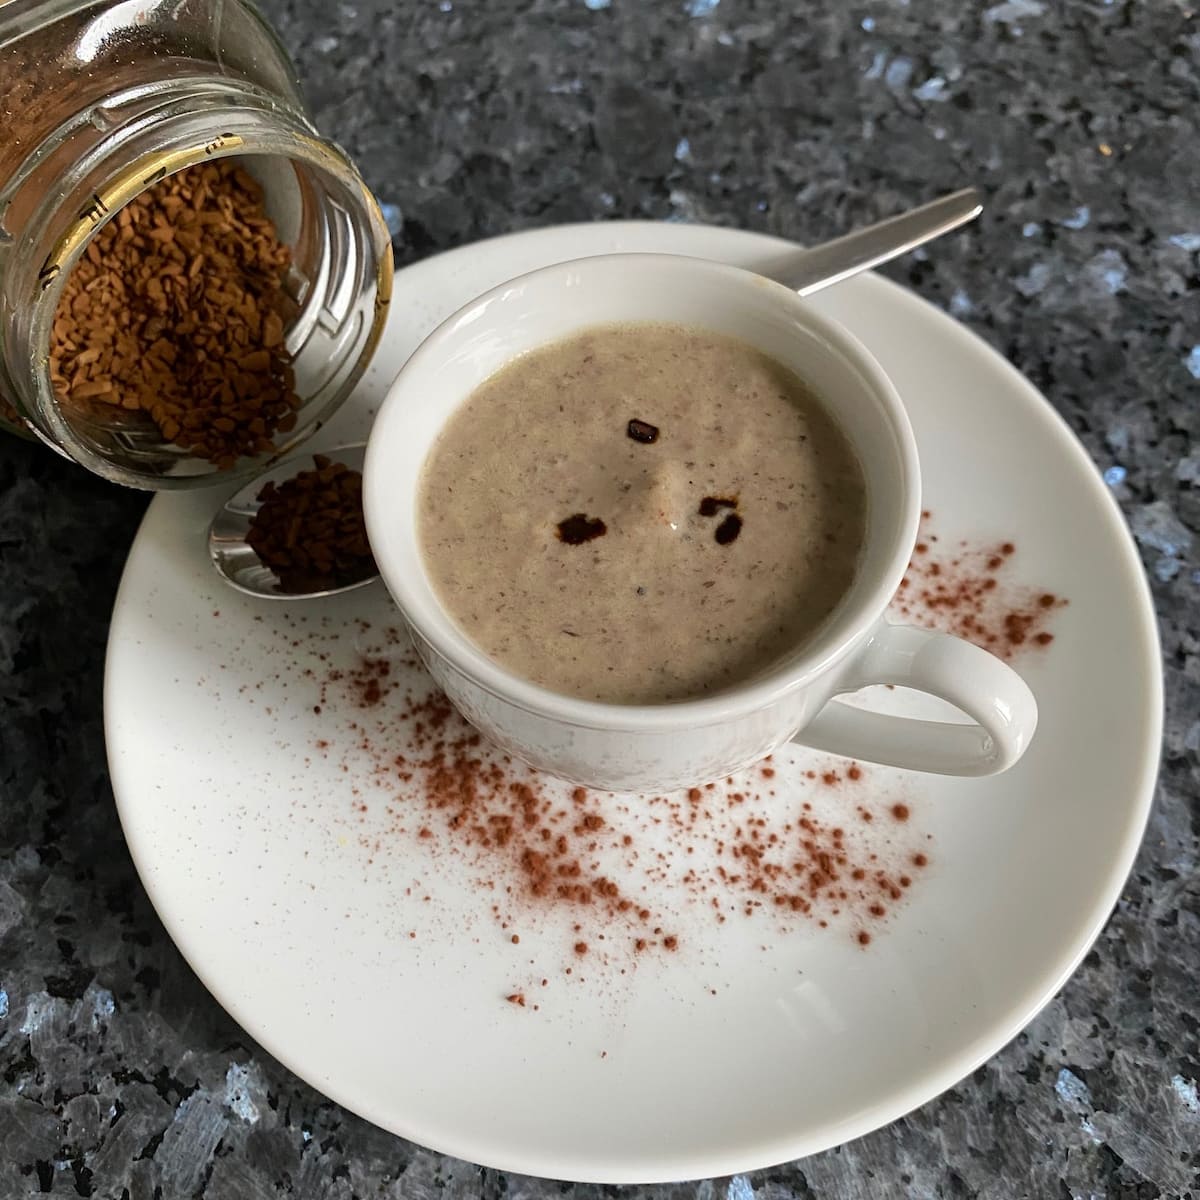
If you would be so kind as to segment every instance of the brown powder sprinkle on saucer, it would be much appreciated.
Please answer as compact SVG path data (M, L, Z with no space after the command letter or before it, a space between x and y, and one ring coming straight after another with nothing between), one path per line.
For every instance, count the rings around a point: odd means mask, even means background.
M805 928L827 932L866 952L878 944L937 867L942 854L926 819L920 790L873 767L789 750L737 775L669 794L626 797L565 785L534 772L483 740L421 670L403 629L359 619L353 625L297 608L286 611L280 627L260 626L279 670L274 679L293 702L287 716L312 709L319 721L302 727L292 747L346 781L320 800L344 843L357 848L366 869L404 872L404 895L434 911L439 901L429 880L457 877L478 907L472 917L489 919L515 970L496 996L528 1013L561 981L592 985L677 957L693 968L709 965L715 945L705 928L756 922L755 940L764 952ZM1049 655L1034 639L1060 617L1066 598L1015 576L1020 547L993 536L970 544L938 534L926 512L902 613L923 626L960 628L970 616L969 633L1000 636L1008 614L1037 614L1028 641L1006 649L1012 654ZM461 936L457 907L449 907L444 918L455 922L448 936ZM238 694L249 697L268 682L248 680ZM297 818L312 819L303 796L295 798ZM481 940L490 933L477 924L472 935Z
M922 531L907 572L892 603L892 612L901 619L963 638L1008 661L1027 651L1042 651L1055 640L1049 627L1057 613L1068 604L1067 599L1042 587L1034 588L1008 579L1019 552L1014 541L975 546L961 539L948 545L933 530L932 515L928 510L922 513Z
M471 871L506 944L525 952L529 938L513 939L516 922L536 927L555 912L572 923L560 936L561 965L612 973L647 955L695 952L695 943L677 926L684 905L718 924L757 917L785 935L804 922L823 929L836 925L851 937L861 928L881 929L903 905L927 859L930 840L917 820L854 822L851 814L882 806L887 792L857 763L793 773L789 782L756 772L681 792L627 799L577 787L569 791L490 747L427 680L410 678L417 660L402 656L395 662L379 658L314 671L308 682L325 715L317 750L341 763L357 805L368 787L382 791L382 807L364 821L363 842L372 862L397 852L410 870L414 843L431 862L457 861ZM335 751L327 735L338 713L345 724Z

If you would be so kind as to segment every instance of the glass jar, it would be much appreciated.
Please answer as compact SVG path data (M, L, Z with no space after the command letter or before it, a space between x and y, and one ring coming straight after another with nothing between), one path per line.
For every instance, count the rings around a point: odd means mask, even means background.
M256 9L244 0L0 0L0 293L0 420L34 434L88 469L117 483L149 489L183 488L250 474L315 431L348 396L378 342L391 293L392 259L387 225L360 175L341 149L319 135L307 116L288 55ZM196 453L168 441L145 413L114 409L112 419L85 416L57 396L51 381L51 339L56 311L67 279L101 228L137 195L185 167L232 156L263 187L265 212L291 256L281 286L287 306L283 342L299 404L290 431L275 438L272 452L241 459L226 471Z

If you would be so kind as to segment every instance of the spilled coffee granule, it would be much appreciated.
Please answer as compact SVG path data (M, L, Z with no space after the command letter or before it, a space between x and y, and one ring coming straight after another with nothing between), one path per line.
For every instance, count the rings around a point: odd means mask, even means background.
M227 159L185 168L137 197L100 230L67 280L52 329L50 357L52 383L62 406L91 421L151 425L163 439L226 470L240 458L272 451L274 435L293 429L300 401L283 339L287 300L282 287L291 257L264 211L262 189L243 169Z
M362 473L322 455L314 455L314 468L301 472L279 485L269 481L256 496L261 505L251 523L245 539L262 562L278 576L278 591L291 594L321 591L347 586L376 574L377 570L367 539L362 504Z

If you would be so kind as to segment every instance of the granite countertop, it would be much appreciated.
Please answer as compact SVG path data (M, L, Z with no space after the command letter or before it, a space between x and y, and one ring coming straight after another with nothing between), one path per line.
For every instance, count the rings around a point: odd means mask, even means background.
M351 152L384 205L400 264L491 234L560 222L618 217L714 222L816 241L973 181L986 190L990 206L979 226L887 271L983 335L1045 391L1085 444L1123 507L1143 554L1161 620L1168 712L1161 783L1147 838L1116 911L1077 975L1022 1035L962 1084L899 1122L838 1150L743 1178L632 1191L720 1198L1200 1196L1200 875L1200 309L1200 22L1186 3L1017 0L988 4L743 0L268 0L266 11L295 55L319 123ZM104 646L115 587L146 498L105 485L35 445L0 437L0 1197L36 1194L145 1198L600 1195L600 1190L504 1176L403 1143L327 1101L251 1043L194 978L153 913L121 837L105 767L100 707Z

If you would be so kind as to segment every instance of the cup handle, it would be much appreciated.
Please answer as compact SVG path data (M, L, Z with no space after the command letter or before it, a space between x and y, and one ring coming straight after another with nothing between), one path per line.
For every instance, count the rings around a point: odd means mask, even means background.
M930 721L875 713L832 699L792 740L810 748L900 768L958 776L984 776L1004 771L1022 756L1037 726L1037 704L1031 691L1019 675L992 654L957 637L908 626L879 623L839 690L847 692L872 684L890 684L910 688L947 700L972 718L972 723Z

